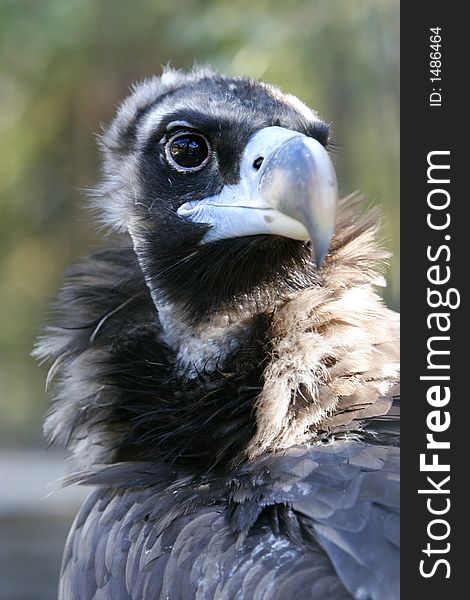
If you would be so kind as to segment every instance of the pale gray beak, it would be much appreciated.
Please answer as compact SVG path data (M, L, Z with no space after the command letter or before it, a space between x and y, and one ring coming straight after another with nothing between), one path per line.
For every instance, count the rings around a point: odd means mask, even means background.
M324 147L316 140L294 131L278 127L268 127L257 132L248 143L242 157L240 171L240 182L235 185L226 185L219 194L199 201L186 202L178 210L178 214L194 222L211 224L211 229L204 235L203 243L229 238L265 234L279 235L298 240L311 240L317 265L321 265L327 253L336 223L337 185L334 167Z

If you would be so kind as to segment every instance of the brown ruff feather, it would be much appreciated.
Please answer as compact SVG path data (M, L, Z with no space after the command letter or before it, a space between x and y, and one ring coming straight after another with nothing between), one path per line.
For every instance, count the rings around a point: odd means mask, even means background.
M322 285L295 293L279 308L274 311L271 330L272 344L272 358L264 373L264 386L255 406L257 429L247 448L247 457L252 458L265 452L287 447L308 441L317 432L333 430L358 420L386 415L397 392L399 353L399 315L387 308L372 286L384 284L381 271L389 255L376 242L379 216L375 209L361 215L356 214L361 197L351 195L342 201L339 208L339 220L329 255L321 271Z
M399 343L399 315L386 308L373 286L385 284L381 272L385 268L389 254L376 242L379 219L378 210L361 211L362 198L355 196L340 201L337 229L328 257L308 288L278 298L263 311L262 359L248 346L246 358L233 356L231 366L235 371L220 372L219 382L194 382L195 389L189 389L184 381L174 381L169 391L166 383L169 372L158 365L166 357L151 353L166 351L158 341L160 333L149 302L149 312L140 313L137 305L128 303L140 284L143 303L148 293L143 281L121 291L115 279L122 272L104 259L89 263L89 268L63 289L79 296L65 295L61 305L65 319L49 328L37 346L36 357L53 362L50 379L57 373L58 383L54 386L56 401L46 421L46 432L52 441L73 447L77 463L86 468L98 463L114 461L118 450L132 434L133 402L142 403L143 416L155 411L154 421L144 418L150 436L152 427L162 425L157 408L171 407L171 416L183 399L180 394L188 395L188 413L173 415L167 434L174 434L174 428L185 426L185 419L192 418L190 427L198 427L194 406L207 409L205 397L218 392L219 427L231 427L230 410L242 418L236 450L236 462L337 432L358 431L358 422L389 414L398 379ZM140 329L130 331L138 340L142 329L147 332L145 344L150 357L142 357L143 347L138 351L137 369L150 365L139 380L126 359L124 375L137 384L124 380L124 387L137 391L143 385L144 400L128 395L118 396L119 386L108 379L120 370L114 364L115 333L137 314L141 320ZM237 395L224 389L225 380L233 379L246 387L244 405L237 408ZM214 453L227 442L225 434L215 441ZM130 261L126 268L138 278L137 263ZM210 412L200 416L202 425L213 416ZM117 414L123 404L129 407L127 413ZM104 324L98 334L93 334L98 323ZM103 323L103 310L110 318ZM254 436L249 432L254 419ZM103 299L110 303L108 307L102 305ZM71 319L78 327L67 325Z

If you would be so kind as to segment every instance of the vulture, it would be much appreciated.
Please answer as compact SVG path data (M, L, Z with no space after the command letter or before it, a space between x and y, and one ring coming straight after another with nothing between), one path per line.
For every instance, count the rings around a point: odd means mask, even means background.
M270 84L247 78L222 76L205 67L184 72L170 69L135 86L100 139L103 158L102 179L90 197L100 223L110 231L106 246L68 270L50 321L34 350L38 359L51 364L46 385L53 390L53 403L44 425L49 442L70 448L74 467L65 483L91 486L90 494L74 520L64 550L59 587L60 600L301 600L393 600L399 598L399 476L398 315L387 307L377 293L389 255L378 240L380 214L355 194L340 200L331 150L330 126L300 100Z

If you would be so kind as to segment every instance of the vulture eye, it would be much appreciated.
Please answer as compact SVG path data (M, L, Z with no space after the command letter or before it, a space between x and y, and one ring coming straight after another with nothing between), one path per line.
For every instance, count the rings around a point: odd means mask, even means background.
M166 146L166 155L169 162L177 169L181 171L195 171L201 169L209 159L211 155L211 150L207 140L202 134L191 132L180 132L172 137L168 142Z

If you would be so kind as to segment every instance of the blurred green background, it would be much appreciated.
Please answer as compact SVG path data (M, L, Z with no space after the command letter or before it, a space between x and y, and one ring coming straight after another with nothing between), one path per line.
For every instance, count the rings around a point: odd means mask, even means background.
M84 189L94 184L99 176L99 158L93 134L112 118L117 103L125 96L131 82L160 71L168 61L174 67L189 67L195 62L208 62L225 74L247 75L273 82L304 100L333 125L333 139L339 148L335 156L342 193L358 190L384 207L384 240L394 253L385 298L394 309L399 307L398 249L399 237L399 6L397 0L242 0L227 2L212 0L138 0L123 2L112 0L1 0L0 13L0 445L21 447L42 444L41 421L47 405L44 393L45 369L37 367L29 356L33 342L61 280L63 268L101 242L87 209Z

